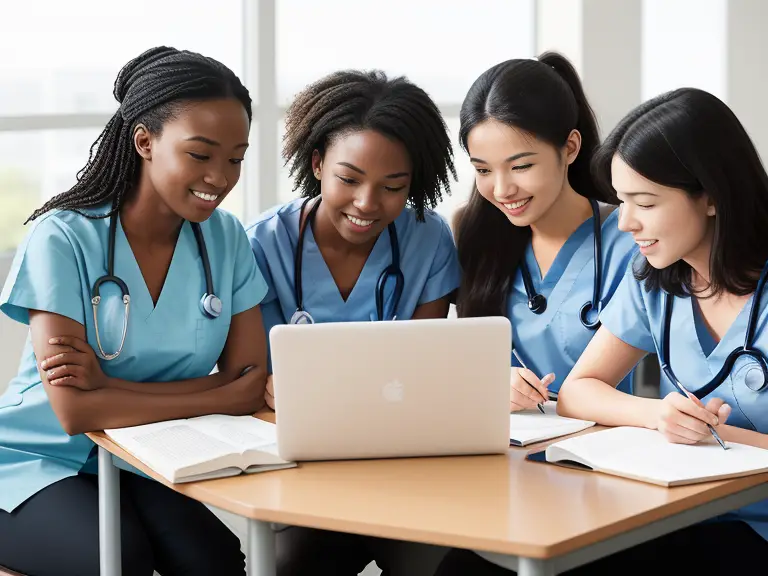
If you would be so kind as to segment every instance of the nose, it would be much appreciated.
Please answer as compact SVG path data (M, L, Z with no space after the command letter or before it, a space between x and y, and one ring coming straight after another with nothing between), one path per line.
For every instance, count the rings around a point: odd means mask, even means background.
M212 167L204 177L203 179L205 183L219 190L223 190L227 187L228 181L226 176L223 170L217 169Z
M623 232L636 232L640 230L641 226L634 214L634 210L626 205L624 202L618 206L619 214L618 228Z
M353 206L363 214L374 214L378 211L380 203L378 191L377 193L372 186L359 185L356 191L353 203Z
M513 179L509 178L503 171L499 171L494 183L493 195L497 202L502 203L515 196L518 192L519 188Z

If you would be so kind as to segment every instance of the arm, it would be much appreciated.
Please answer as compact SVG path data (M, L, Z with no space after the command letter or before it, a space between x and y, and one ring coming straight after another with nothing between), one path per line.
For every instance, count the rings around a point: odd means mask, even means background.
M720 399L713 399L705 408L700 401L689 398L676 391L671 392L662 400L637 397L615 390L619 383L646 353L634 347L613 335L604 325L593 338L560 389L557 410L561 415L591 420L609 426L633 426L659 430L670 442L692 444L710 438L710 433L706 425L718 426L720 420L724 422L730 410Z
M445 297L417 306L411 319L446 318L448 315L450 304L450 296L445 296Z
M87 390L55 380L53 385L49 381L47 372L41 368L40 375L53 409L64 429L70 435L108 428L116 428L214 413L241 415L254 413L263 406L264 370L252 370L244 376L209 389L191 391L185 394L153 393L109 387ZM30 315L30 326L34 351L37 358L44 358L72 352L70 347L49 343L54 338L86 339L83 325L70 319L50 313L32 311ZM194 380L183 381L181 385L192 385L198 380L226 380L234 366L233 360L225 359L224 363L231 362L221 374ZM80 378L87 376L74 369L79 374L69 374L66 378ZM172 385L176 383L162 383Z

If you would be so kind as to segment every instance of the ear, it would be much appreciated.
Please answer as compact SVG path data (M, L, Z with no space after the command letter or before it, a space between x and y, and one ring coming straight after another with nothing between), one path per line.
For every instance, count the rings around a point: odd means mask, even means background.
M320 180L322 173L322 166L323 160L321 156L319 150L315 149L312 154L312 171L316 179Z
M710 217L712 217L716 216L716 208L713 201L711 197L707 196L707 206L706 215Z
M580 151L582 141L580 132L577 129L572 130L567 139L565 145L565 159L567 164L570 165L575 161Z
M139 124L134 128L133 139L135 148L138 153L144 160L151 161L151 136L147 128L143 124Z

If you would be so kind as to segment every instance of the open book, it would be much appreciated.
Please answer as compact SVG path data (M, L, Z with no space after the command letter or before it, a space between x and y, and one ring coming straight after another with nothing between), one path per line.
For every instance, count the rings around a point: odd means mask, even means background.
M209 415L190 419L169 421L118 429L105 430L106 434L135 457L171 482L180 483L251 473L294 467L295 463L282 460L277 453L275 425L250 416Z
M756 474L768 471L768 450L729 442L727 451L714 442L692 445L672 444L657 431L643 428L617 427L563 440L548 446L545 452L546 461L579 467L636 480L668 487L705 482Z
M563 417L556 414L556 402L549 401L544 404L545 415L538 411L538 409L510 413L510 445L517 446L522 446L550 439L575 433L593 426L594 422Z

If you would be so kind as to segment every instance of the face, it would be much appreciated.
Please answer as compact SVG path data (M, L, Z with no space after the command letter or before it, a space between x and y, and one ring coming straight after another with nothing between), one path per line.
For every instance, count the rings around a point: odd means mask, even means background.
M322 204L319 209L332 223L342 238L353 244L364 244L374 239L392 222L397 218L405 207L409 192L412 174L412 163L404 145L371 130L364 130L337 137L327 149L323 159L316 150L313 156L313 172L321 181Z
M622 231L631 233L650 264L657 269L663 269L680 260L708 262L714 224L715 209L705 194L695 198L683 190L662 186L647 179L630 168L625 162L615 155L611 167L612 184L622 202L620 209L619 227Z
M580 145L580 134L574 130L569 137L565 147L560 150L534 136L493 120L487 120L473 128L468 135L467 143L470 159L476 171L476 185L481 195L505 214L511 223L517 226L528 226L534 223L549 211L567 185L567 168L577 157Z
M246 112L242 104L235 98L191 103L181 109L177 116L164 124L161 134L153 136L140 124L134 134L134 143L143 160L142 177L149 180L151 186L169 209L182 218L194 222L201 222L207 219L233 188L239 180L243 158L248 145L249 124Z

